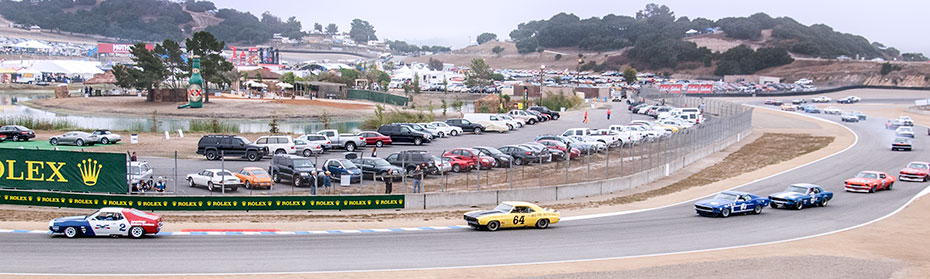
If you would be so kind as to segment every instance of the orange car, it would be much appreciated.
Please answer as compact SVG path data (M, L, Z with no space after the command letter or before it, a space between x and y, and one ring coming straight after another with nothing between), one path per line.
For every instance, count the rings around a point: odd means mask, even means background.
M272 180L269 174L263 169L255 167L247 167L234 174L243 182L245 188L250 189L254 187L270 188L272 184Z

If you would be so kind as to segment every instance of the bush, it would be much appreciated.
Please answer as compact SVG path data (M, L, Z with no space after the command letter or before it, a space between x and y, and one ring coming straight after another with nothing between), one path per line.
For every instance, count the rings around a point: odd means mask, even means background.
M44 119L27 116L5 116L0 118L0 122L3 125L20 125L35 130L71 130L78 129L78 127L69 121L60 119Z
M186 131L190 132L217 133L240 133L237 125L225 122L222 122L215 118L210 120L202 119L193 119L189 121L189 127Z
M563 107L567 109L575 108L583 103L585 101L581 98L576 96L565 96L558 94L553 94L550 92L546 92L550 94L538 102L538 105L546 107L554 111L559 111Z
M894 65L888 62L886 62L882 64L880 72L883 76L888 74L894 71L897 71L901 70L901 67L897 65Z
M413 123L430 122L435 121L435 115L421 111L415 113L407 111L402 111L395 109L389 112L384 112L383 109L378 110L380 106L376 106L375 115L366 118L362 123L360 128L367 130L376 130L382 125L394 123Z

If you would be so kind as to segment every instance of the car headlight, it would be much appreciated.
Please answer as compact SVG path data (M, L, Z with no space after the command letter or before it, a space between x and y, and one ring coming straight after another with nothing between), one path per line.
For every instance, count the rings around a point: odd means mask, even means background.
M311 175L307 172L302 172L298 175L303 176L308 176Z

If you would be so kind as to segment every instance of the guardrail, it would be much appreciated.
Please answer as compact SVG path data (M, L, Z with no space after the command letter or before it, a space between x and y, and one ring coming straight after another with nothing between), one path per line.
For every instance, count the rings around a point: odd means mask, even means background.
M44 191L30 191L0 190L0 204L39 206L73 208L128 207L152 211L203 211L210 210L233 211L268 210L347 210L370 209L386 209L405 208L405 197L401 195L357 195L335 196L157 196L82 194Z
M928 91L930 88L926 87L907 87L885 86L855 85L853 86L845 86L813 91L799 92L787 92L769 93L765 92L755 93L708 93L704 94L700 93L692 94L683 94L692 97L767 97L779 97L800 96L804 96L824 94L832 93L854 89L883 89L906 90L915 90Z

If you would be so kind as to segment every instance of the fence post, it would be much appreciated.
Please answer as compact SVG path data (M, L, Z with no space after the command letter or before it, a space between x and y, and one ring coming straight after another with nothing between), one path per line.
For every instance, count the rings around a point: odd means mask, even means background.
M221 151L221 184L222 182L221 191L224 195L225 193L225 160L224 151Z
M177 195L178 187L178 153L179 152L175 151L174 158L174 191L175 195Z
M606 160L605 161L606 165L605 170L605 181L609 179L609 170L610 170L609 166L609 162L610 158L609 155L609 151L610 147L608 146L605 150L605 155ZM623 148L623 144L620 144L620 148L622 149Z

